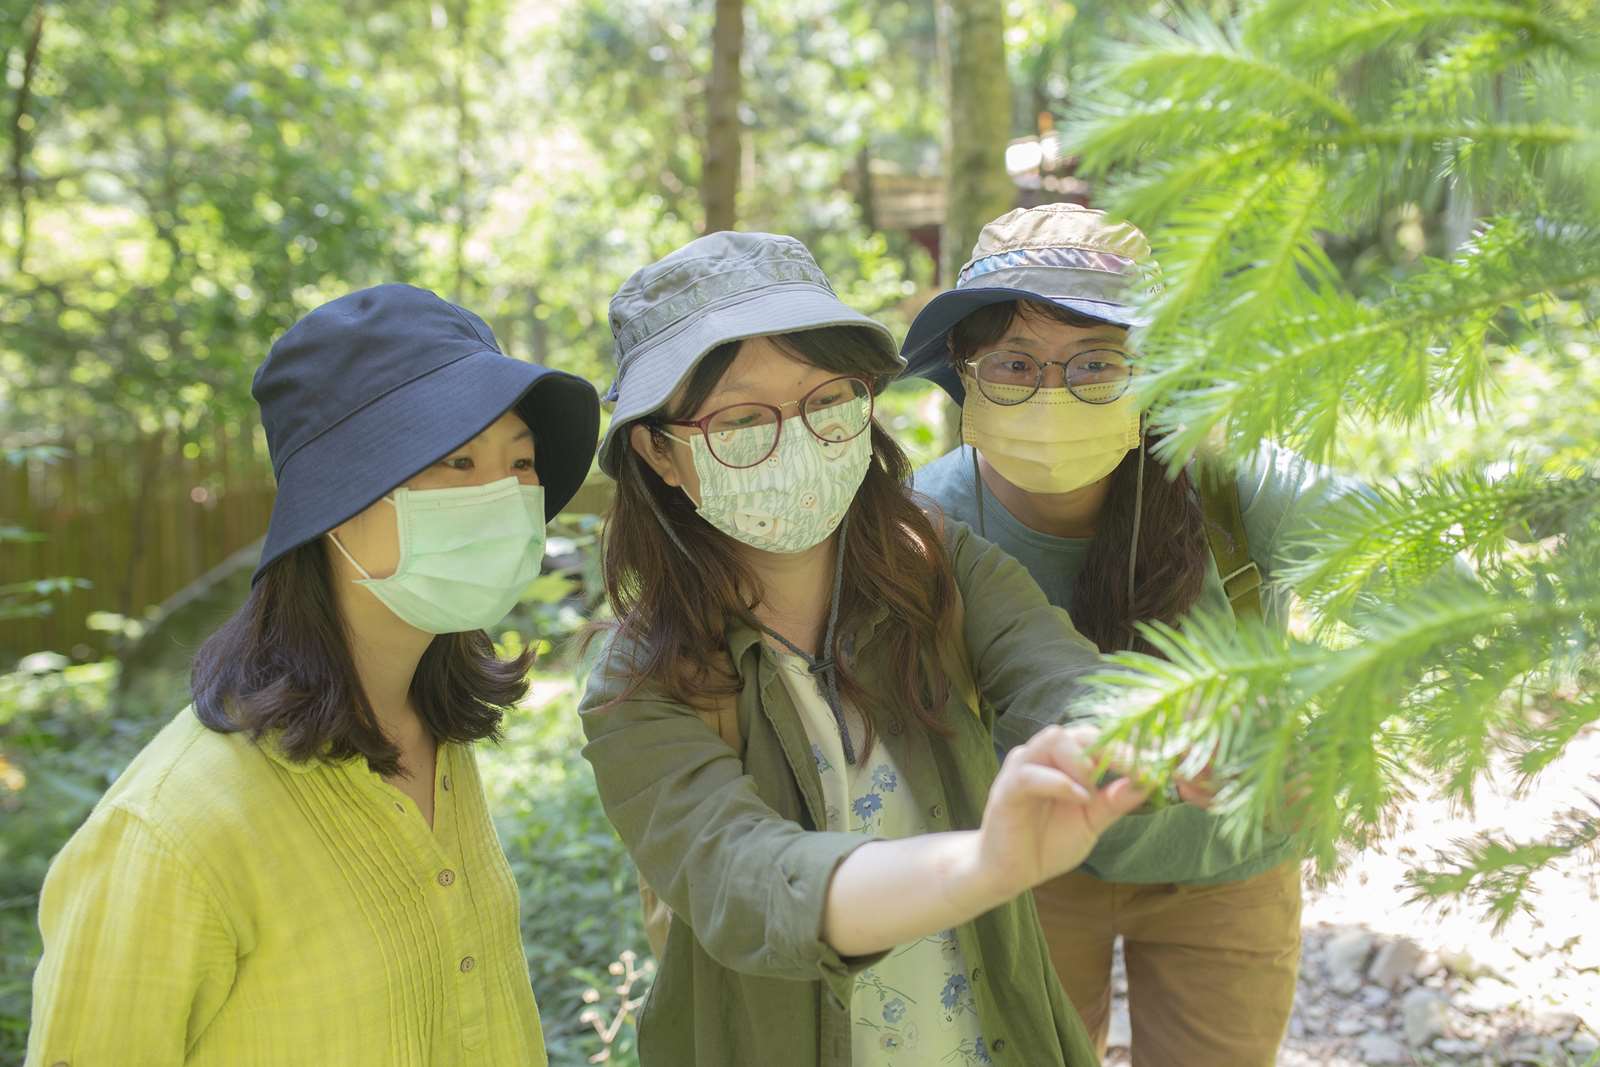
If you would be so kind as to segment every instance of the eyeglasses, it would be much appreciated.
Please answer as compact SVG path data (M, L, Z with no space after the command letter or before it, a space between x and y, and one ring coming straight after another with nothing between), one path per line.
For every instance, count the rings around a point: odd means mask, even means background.
M971 372L984 396L996 404L1008 406L1020 404L1032 398L1042 385L1046 369L1053 366L1060 368L1065 386L1075 398L1090 404L1107 404L1119 398L1126 392L1132 376L1129 353L1119 349L1097 349L1080 352L1065 361L1042 361L1027 353L1001 348L977 354L962 361L960 366Z
M776 405L757 403L742 403L720 408L697 420L661 420L661 425L695 427L704 435L713 459L734 470L754 467L775 453L784 423L783 407L795 406L806 429L824 444L841 444L857 437L872 423L873 399L870 383L858 377L842 376L821 383L798 400Z

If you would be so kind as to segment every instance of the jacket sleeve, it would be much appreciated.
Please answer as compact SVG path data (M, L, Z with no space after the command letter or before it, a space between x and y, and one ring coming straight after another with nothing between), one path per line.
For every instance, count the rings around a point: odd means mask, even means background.
M1072 706L1086 691L1081 678L1106 667L1097 649L1077 631L1066 611L1050 604L1026 568L1002 549L975 534L964 523L946 522L944 532L964 605L964 634L979 692L996 713L995 738L1005 749L1022 744L1046 725L1063 723L1082 716Z
M95 812L55 859L43 886L39 914L44 948L34 979L28 1067L66 1062L78 1067L115 1064L144 1065L180 1063L228 995L235 974L235 939L211 889L160 829L127 809L115 806Z
M689 707L643 691L617 702L627 683L627 657L609 648L591 675L579 709L587 740L583 754L594 770L603 807L647 883L690 928L707 953L720 964L742 974L824 982L847 1004L854 973L882 956L842 959L821 937L826 894L834 870L850 852L871 840L856 834L808 830L775 812L759 795L739 756Z

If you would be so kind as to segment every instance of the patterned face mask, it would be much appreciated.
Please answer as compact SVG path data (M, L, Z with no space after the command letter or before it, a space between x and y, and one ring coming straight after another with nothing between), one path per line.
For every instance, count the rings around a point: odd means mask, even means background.
M776 449L766 459L750 468L731 468L712 455L705 434L696 433L687 441L701 486L697 514L726 535L760 550L786 555L807 550L827 539L840 524L864 478L871 460L871 428L846 441L831 444L820 439L798 418L785 419ZM716 432L718 454L736 458L746 446L757 456L770 447L770 429L752 428ZM863 398L846 402L861 407L843 420L859 426L871 401ZM823 425L814 413L812 425Z

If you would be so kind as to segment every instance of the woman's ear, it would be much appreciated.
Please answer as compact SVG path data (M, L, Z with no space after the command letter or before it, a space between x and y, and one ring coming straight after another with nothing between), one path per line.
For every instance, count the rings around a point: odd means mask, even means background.
M640 422L629 429L629 442L632 448L668 486L678 487L682 480L679 476L671 454L670 441L661 429Z

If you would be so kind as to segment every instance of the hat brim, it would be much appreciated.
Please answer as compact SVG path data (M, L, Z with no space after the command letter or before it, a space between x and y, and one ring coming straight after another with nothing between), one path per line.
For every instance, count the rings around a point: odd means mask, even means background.
M915 318L901 350L906 366L899 379L920 377L938 384L958 405L964 403L965 393L958 373L950 361L946 337L961 320L979 309L996 304L1024 300L1050 303L1111 325L1133 328L1147 323L1133 308L1124 304L1064 296L1055 296L1018 288L974 286L946 291L929 302Z
M591 383L568 373L513 359L489 348L438 368L394 390L335 425L290 456L278 473L276 497L262 554L252 581L258 580L266 567L289 551L340 525L434 462L474 438L507 411L516 410L536 435L535 467L545 491L546 522L555 517L579 489L592 463L599 425L598 397Z
M611 422L599 450L599 465L606 474L616 478L627 425L661 408L705 356L722 344L751 338L833 326L856 326L865 328L880 341L882 353L891 364L904 366L892 335L885 326L845 305L833 294L813 285L797 284L771 287L720 306L712 304L650 342L649 346L630 356L626 380L616 383L607 398L616 400Z

